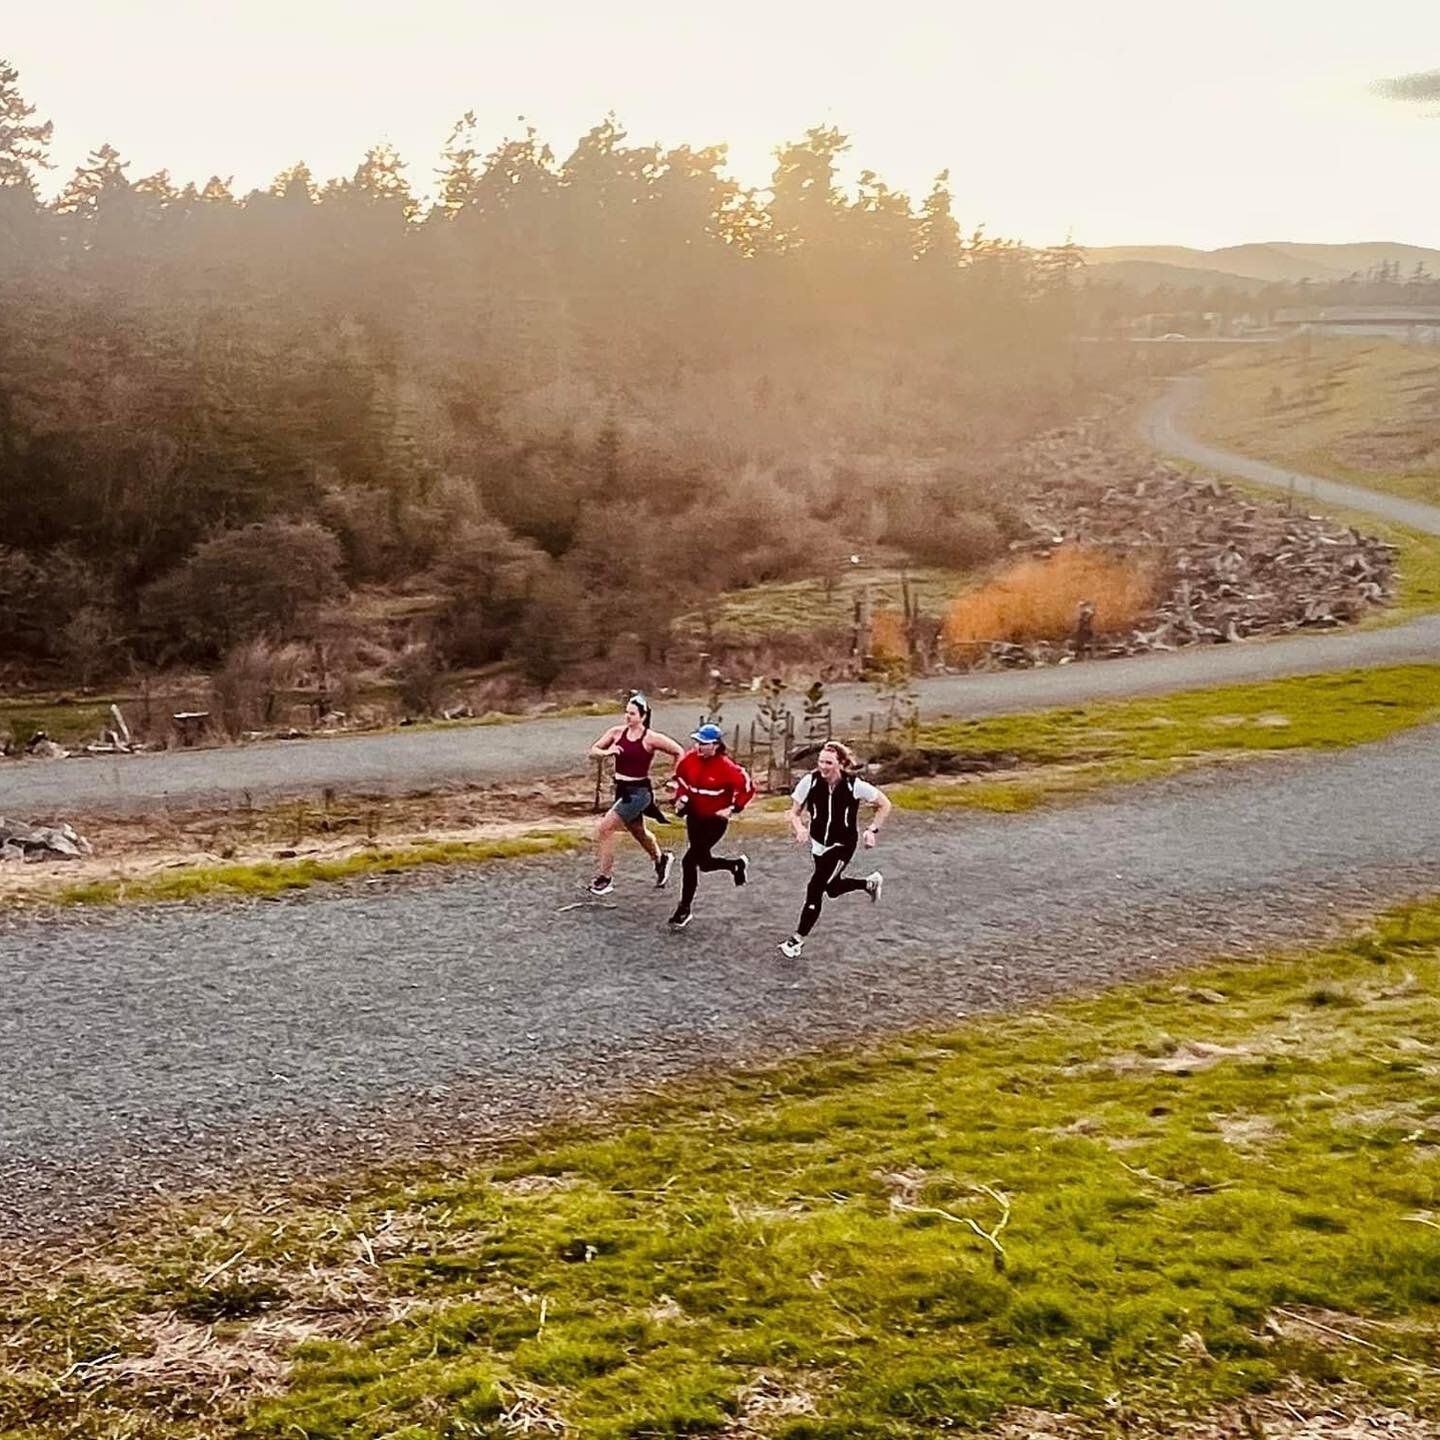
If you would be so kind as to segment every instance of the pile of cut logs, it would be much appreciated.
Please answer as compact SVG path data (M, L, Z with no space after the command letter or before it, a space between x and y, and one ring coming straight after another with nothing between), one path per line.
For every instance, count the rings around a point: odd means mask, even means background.
M1096 635L1091 654L1120 655L1350 623L1391 598L1396 578L1395 546L1297 507L1297 496L1261 500L1213 478L1191 474L1165 462L1132 454L1083 427L1048 434L1027 447L1023 458L1024 510L1033 536L1020 547L1043 554L1066 542L1088 545L1112 554L1144 557L1159 567L1162 596L1150 618L1130 633ZM1042 664L1062 658L1074 647L1042 644L993 646L990 663L1004 665Z

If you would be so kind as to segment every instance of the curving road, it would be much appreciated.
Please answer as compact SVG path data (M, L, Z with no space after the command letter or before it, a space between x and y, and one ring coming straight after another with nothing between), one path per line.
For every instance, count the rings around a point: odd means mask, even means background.
M54 762L21 762L0 766L0 811L35 820L145 811L168 806L186 810L249 796L265 801L316 795L323 791L404 793L451 782L499 783L522 778L573 775L604 722L591 718L551 718L497 725L267 743L250 747ZM915 685L925 716L983 716L1309 673L1440 658L1440 614L1379 630L1292 636L1041 670L929 678ZM1301 475L1207 446L1186 436L1179 419L1195 398L1196 379L1178 381L1145 415L1142 433L1158 450L1285 490L1295 482L1322 499L1440 534L1440 509ZM872 691L859 684L834 687L831 697L838 726L865 728L867 712L878 708ZM686 734L697 721L696 701L657 705L656 724L674 734ZM726 699L726 723L748 725L758 706L751 696Z
M323 789L401 793L447 782L491 783L572 773L603 723L591 718L554 718L497 725L269 743L248 747L66 762L24 762L0 767L0 811L38 818L134 812L168 806L184 810L249 796L265 801L319 794ZM916 687L925 715L983 716L1339 669L1440 658L1440 614L1380 630L1305 635L1042 670L924 679ZM1221 471L1393 520L1440 535L1440 508L1297 474L1203 444L1186 434L1180 419L1195 400L1198 379L1176 382L1144 415L1141 434L1157 449ZM831 691L838 725L863 727L876 699L864 685L844 685ZM673 733L685 733L697 719L695 701L658 705L655 723ZM726 723L748 725L757 708L755 699L744 695L726 700Z
M363 1155L505 1131L648 1080L928 1024L1041 995L1110 983L1186 959L1301 938L1348 912L1433 886L1440 860L1440 733L1429 731L1344 754L1294 757L1224 774L1199 774L1024 817L898 818L875 855L889 879L879 907L858 896L831 903L800 962L785 962L773 948L791 927L808 868L804 853L775 839L750 838L754 882L743 891L707 876L692 927L676 936L663 925L674 895L654 891L634 853L625 855L612 904L584 901L585 861L549 859L482 867L431 880L399 879L278 902L115 911L98 917L0 920L0 1244L103 1216L158 1184L212 1185L257 1168L271 1178L298 1163L352 1165Z
M1270 463L1208 445L1190 435L1184 426L1184 416L1197 405L1204 382L1202 377L1186 377L1172 383L1166 394L1143 414L1139 428L1141 437L1160 453L1180 457L1213 470L1332 505L1374 515L1428 534L1440 535L1440 508L1363 488L1288 470Z
M1102 985L1188 959L1302 938L1345 915L1433 887L1440 859L1440 728L1351 752L1291 757L1127 790L1026 817L897 818L876 858L889 877L880 908L855 897L831 905L801 962L784 962L773 947L791 926L808 867L804 854L772 838L747 839L756 878L742 891L708 877L693 926L676 936L663 925L674 896L649 889L634 853L626 855L612 902L584 900L585 860L552 858L366 883L274 902L162 907L60 917L0 917L0 1246L105 1217L159 1185L199 1186L453 1143L587 1108L638 1083L928 1024L1058 991ZM19 774L118 776L110 802L144 794L142 777L223 787L233 760L277 785L348 755L343 782L413 784L415 775L488 775L507 767L570 769L596 721L559 721L142 760L126 766L53 766ZM1101 665L937 682L926 695L927 708L1009 708L1271 673L1435 653L1435 621L1423 627L1222 648Z

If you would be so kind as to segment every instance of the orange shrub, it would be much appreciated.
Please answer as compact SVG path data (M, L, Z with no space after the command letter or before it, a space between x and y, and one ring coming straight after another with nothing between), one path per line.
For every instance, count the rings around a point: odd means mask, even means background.
M879 609L874 612L871 622L871 651L876 658L882 661L907 661L909 652L902 615L897 611L889 609Z
M946 653L955 659L973 660L993 641L1025 643L1043 639L1062 641L1072 633L1079 603L1087 599L1095 606L1094 634L1130 629L1148 613L1154 603L1158 581L1157 567L1152 561L1116 558L1078 546L1064 546L1045 559L1031 557L1021 560L980 589L957 597L947 612L942 634Z

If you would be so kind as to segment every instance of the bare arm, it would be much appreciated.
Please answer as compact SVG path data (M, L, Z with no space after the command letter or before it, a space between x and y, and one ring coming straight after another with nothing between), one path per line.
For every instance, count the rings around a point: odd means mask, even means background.
M803 804L793 802L787 816L796 842L803 844L809 840L809 829Z
M678 759L685 753L684 748L672 738L660 732L652 730L647 732L645 742L652 751L670 755L673 759Z
M867 849L873 847L876 842L880 830L893 807L892 803L883 791L877 791L877 799L875 803L875 813L870 825L867 829L864 836L864 843Z
M615 726L607 730L591 748L588 754L593 758L601 759L615 755L617 752L615 743L621 731L621 727Z

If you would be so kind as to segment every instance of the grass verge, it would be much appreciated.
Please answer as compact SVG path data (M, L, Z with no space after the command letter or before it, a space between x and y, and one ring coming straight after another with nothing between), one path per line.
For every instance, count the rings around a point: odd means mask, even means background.
M75 746L98 740L103 729L113 726L108 700L67 701L61 702L0 699L0 732L7 732L23 743L38 731L42 731L58 744L68 747Z
M1440 722L1440 666L1415 665L1305 677L1137 700L970 721L943 721L921 728L917 745L954 751L1013 754L1017 768L1003 775L955 780L938 777L891 785L887 791L900 809L921 812L961 808L1014 814L1107 787L1162 777L1180 770L1298 749L1333 749L1382 740L1417 725ZM9 897L12 903L50 902L71 905L182 901L214 896L263 897L376 874L392 874L434 864L467 864L580 849L589 843L589 824L539 829L546 816L536 814L536 829L520 836L370 846L333 858L273 859L250 863L179 865L156 875L116 876L19 892ZM759 801L743 823L746 833L782 832L783 796ZM684 844L681 829L660 832L664 844ZM286 809L275 814L298 832L304 827ZM426 802L432 825L435 801ZM421 822L406 817L407 830Z
M922 727L918 745L960 751L1015 754L1024 772L977 783L944 784L931 781L896 786L888 793L901 808L929 810L955 806L1000 811L1022 811L1058 797L1171 773L1175 770L1265 753L1334 749L1383 740L1413 726L1440 721L1440 666L1412 665L1286 679L1136 700L980 720L943 722Z
M956 596L974 583L974 574L921 566L898 568L849 567L837 559L830 577L761 584L723 594L704 610L683 616L676 622L679 633L695 641L708 638L729 645L753 644L796 636L849 630L857 598L865 591L874 610L900 610L904 580L908 580L913 601L926 613L943 614Z
M508 839L461 842L444 841L418 845L368 849L337 859L302 859L231 865L196 865L165 874L130 879L118 878L62 887L55 898L60 904L71 905L181 901L210 896L237 896L265 898L315 885L377 874L395 874L422 866L470 864L575 850L586 841L584 836L570 830L539 831Z
M164 1434L429 1439L571 1433L593 1438L768 1435L780 1440L892 1439L995 1426L1015 1406L1080 1416L1091 1434L1121 1434L1301 1381L1440 1417L1440 1098L1440 900L1392 911L1364 933L1317 951L1230 963L960 1028L871 1054L821 1059L662 1096L604 1132L574 1132L514 1147L501 1163L334 1188L328 1196L259 1195L170 1212L68 1267L11 1276L0 1291L0 1431L19 1440Z

